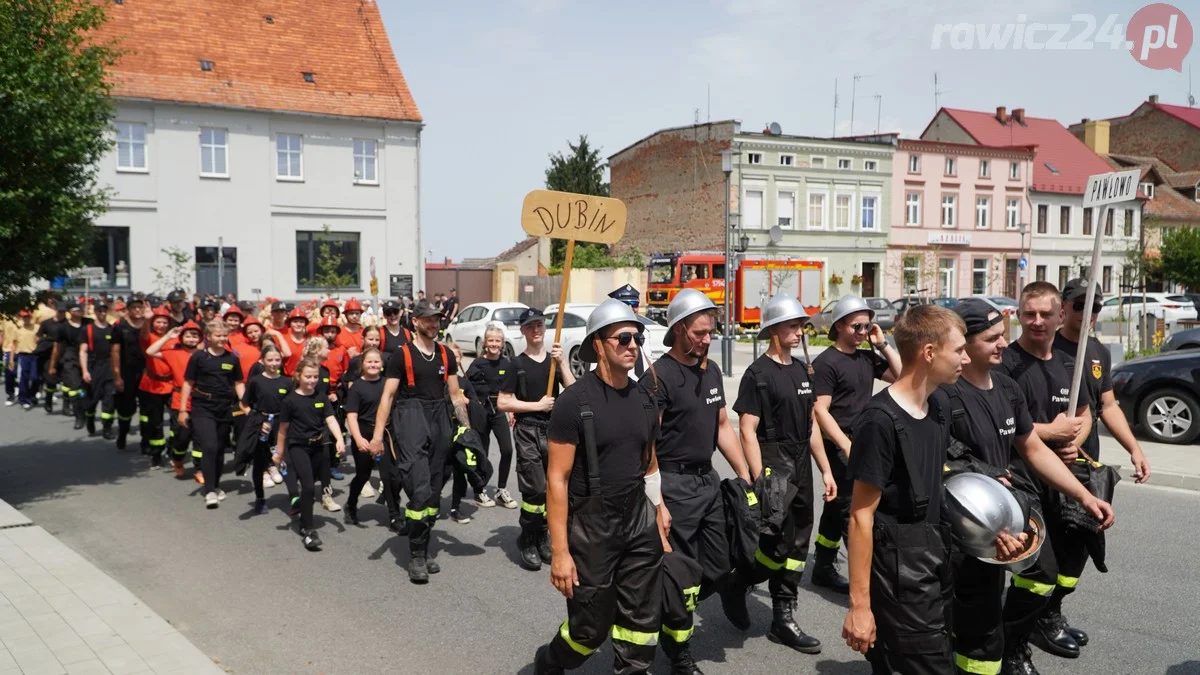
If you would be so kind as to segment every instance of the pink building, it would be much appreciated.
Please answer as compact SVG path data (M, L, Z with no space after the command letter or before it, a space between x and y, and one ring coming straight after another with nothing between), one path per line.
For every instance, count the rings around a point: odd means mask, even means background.
M893 194L886 266L886 294L890 299L914 292L939 297L966 297L972 295L1003 295L1017 297L1020 259L1029 249L1031 209L1028 187L1034 158L1034 147L1018 146L1001 148L932 141L900 139L893 163Z

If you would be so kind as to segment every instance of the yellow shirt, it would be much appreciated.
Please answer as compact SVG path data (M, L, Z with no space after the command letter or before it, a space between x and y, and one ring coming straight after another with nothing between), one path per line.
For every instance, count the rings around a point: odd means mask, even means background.
M14 351L20 354L32 354L35 350L38 341L36 337L37 324L32 324L27 328L22 325L11 325L5 329L5 351Z

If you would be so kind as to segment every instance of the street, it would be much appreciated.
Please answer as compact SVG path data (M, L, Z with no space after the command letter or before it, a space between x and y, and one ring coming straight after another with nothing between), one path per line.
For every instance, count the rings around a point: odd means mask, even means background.
M566 615L563 600L550 585L547 571L530 573L516 566L516 512L497 508L480 510L470 525L439 521L435 547L443 571L424 587L411 586L405 577L406 546L384 528L385 509L370 502L361 508L365 528L354 528L318 509L318 525L326 545L321 553L308 553L290 530L283 487L269 491L270 515L250 516L253 498L249 478L229 478L224 485L230 496L217 511L205 510L192 480L178 481L168 471L150 470L136 451L120 453L99 439L79 440L66 418L5 407L0 413L0 496L131 590L221 666L234 673L345 673L384 670L406 673L528 673L534 649L549 638ZM1195 630L1200 614L1200 588L1184 580L1196 578L1192 544L1200 538L1200 493L1141 486L1123 480L1116 497L1118 520L1108 540L1110 574L1102 575L1089 566L1077 593L1067 602L1067 616L1090 632L1093 641L1076 664L1034 651L1041 673L1200 673ZM764 639L771 615L765 589L755 592L751 605L755 626L745 636L729 627L715 598L700 606L694 653L707 673L869 673L868 667L839 640L845 600L803 584L800 604L801 626L825 642L824 652L815 658L791 652ZM611 653L606 646L581 672L609 673Z

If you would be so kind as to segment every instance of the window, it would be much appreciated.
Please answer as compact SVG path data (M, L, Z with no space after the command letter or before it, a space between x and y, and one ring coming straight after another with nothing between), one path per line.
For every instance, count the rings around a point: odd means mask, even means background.
M860 227L864 230L876 230L876 214L878 197L872 196L863 196L861 200L861 208Z
M874 172L878 170L878 162L875 160L864 160L863 165L863 170L866 171Z
M1124 221L1123 225L1124 229L1124 236L1129 238L1134 236L1133 228L1134 224L1134 211L1131 209L1124 209Z
M377 169L377 142L373 140L353 140L354 178L355 183L378 184Z
M1113 270L1112 266L1102 266L1102 292L1106 294L1112 293L1112 272Z
M1009 163L1009 180L1020 180L1021 170L1020 163L1014 161Z
M147 171L145 123L116 122L117 171Z
M918 287L920 279L920 267L921 259L919 256L911 255L902 257L902 278L903 284L902 293L915 291Z
M976 212L976 225L977 229L988 229L990 226L990 197L977 197Z
M586 327L586 320L572 313L568 312L563 315L562 327L565 329L570 328L582 328ZM545 319L548 325L554 326L557 319L557 312L552 312L545 315Z
M852 167L852 160L848 158L837 158L837 166L838 170L850 170Z
M1038 205L1037 220L1037 234L1046 234L1048 225L1048 205Z
M939 263L938 291L941 297L951 298L956 297L955 285L956 269L956 263L954 258L940 258Z
M1067 206L1062 206L1060 209L1060 235L1069 235L1071 227L1071 207Z
M743 224L745 228L760 229L763 227L763 190L747 190L745 194L745 207L743 213Z
M295 134L282 134L277 134L276 142L277 148L277 179L284 179L301 180L303 176L302 153L302 136Z
M779 162L780 166L784 166L789 167L794 166L795 156L790 154L781 154L779 157Z
M314 290L328 288L323 279L317 279L320 272L319 262L323 255L332 255L339 260L336 271L337 275L344 275L351 282L344 290L357 290L360 284L360 233L315 231L296 231L296 270L297 288Z
M762 153L750 152L752 153L747 153L747 163L751 165L761 165L763 158Z
M972 284L972 293L976 295L981 295L987 292L989 258L975 258L973 261Z
M681 280L685 283L695 280L700 280L709 278L709 267L707 263L691 264L683 265L681 271Z
M1104 237L1112 237L1114 232L1114 209L1110 208L1107 209L1104 230Z
M1012 230L1018 229L1019 209L1019 199L1015 198L1008 198L1006 204L1006 228Z
M920 215L921 213L921 194L916 192L908 192L906 195L906 224L910 226L919 226L921 221Z
M1193 193L1193 197L1194 201L1200 202L1200 181L1198 181L1194 187Z
M941 226L949 228L956 227L956 195L943 195L941 213Z
M1060 289L1064 287L1069 279L1069 268L1065 266L1059 266L1058 271L1058 286Z
M781 227L792 227L794 222L795 206L795 193L791 191L780 191L777 195L777 224Z
M223 177L228 177L227 156L228 152L227 135L227 130L214 128L200 128L200 145L201 167L200 171L202 176Z
M990 161L982 158L979 162L979 177L984 178L990 178Z
M824 229L826 226L825 219L826 195L823 193L808 193L808 227L811 229Z
M835 213L835 229L842 230L850 229L851 220L850 217L851 207L853 200L853 196L848 194L836 194Z
M948 156L945 160L945 176L956 176L956 159Z
M1047 267L1046 265L1037 265L1035 278L1038 281L1046 281Z
M825 157L817 156L811 156L810 159L810 163L812 168L824 168L826 165L825 161Z
M913 154L909 156L908 165L908 173L920 173L920 155Z
M86 265L92 267L100 267L106 271L103 279L90 281L90 290L118 288L123 289L130 288L130 227L114 227L96 226L94 237L87 252ZM83 290L84 283L78 282L79 290Z
M1153 183L1146 182L1140 184L1140 189L1143 194L1149 199L1154 199L1154 187Z

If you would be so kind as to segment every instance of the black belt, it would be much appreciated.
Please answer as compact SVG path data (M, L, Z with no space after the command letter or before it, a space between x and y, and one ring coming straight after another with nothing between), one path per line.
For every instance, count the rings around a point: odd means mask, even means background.
M660 460L658 464L659 470L669 473L683 474L701 476L705 476L712 472L713 468L710 462L692 463L688 463L665 461Z
M164 375L160 376L149 372L145 372L144 374L151 379L162 382L173 382L173 376L169 375Z

